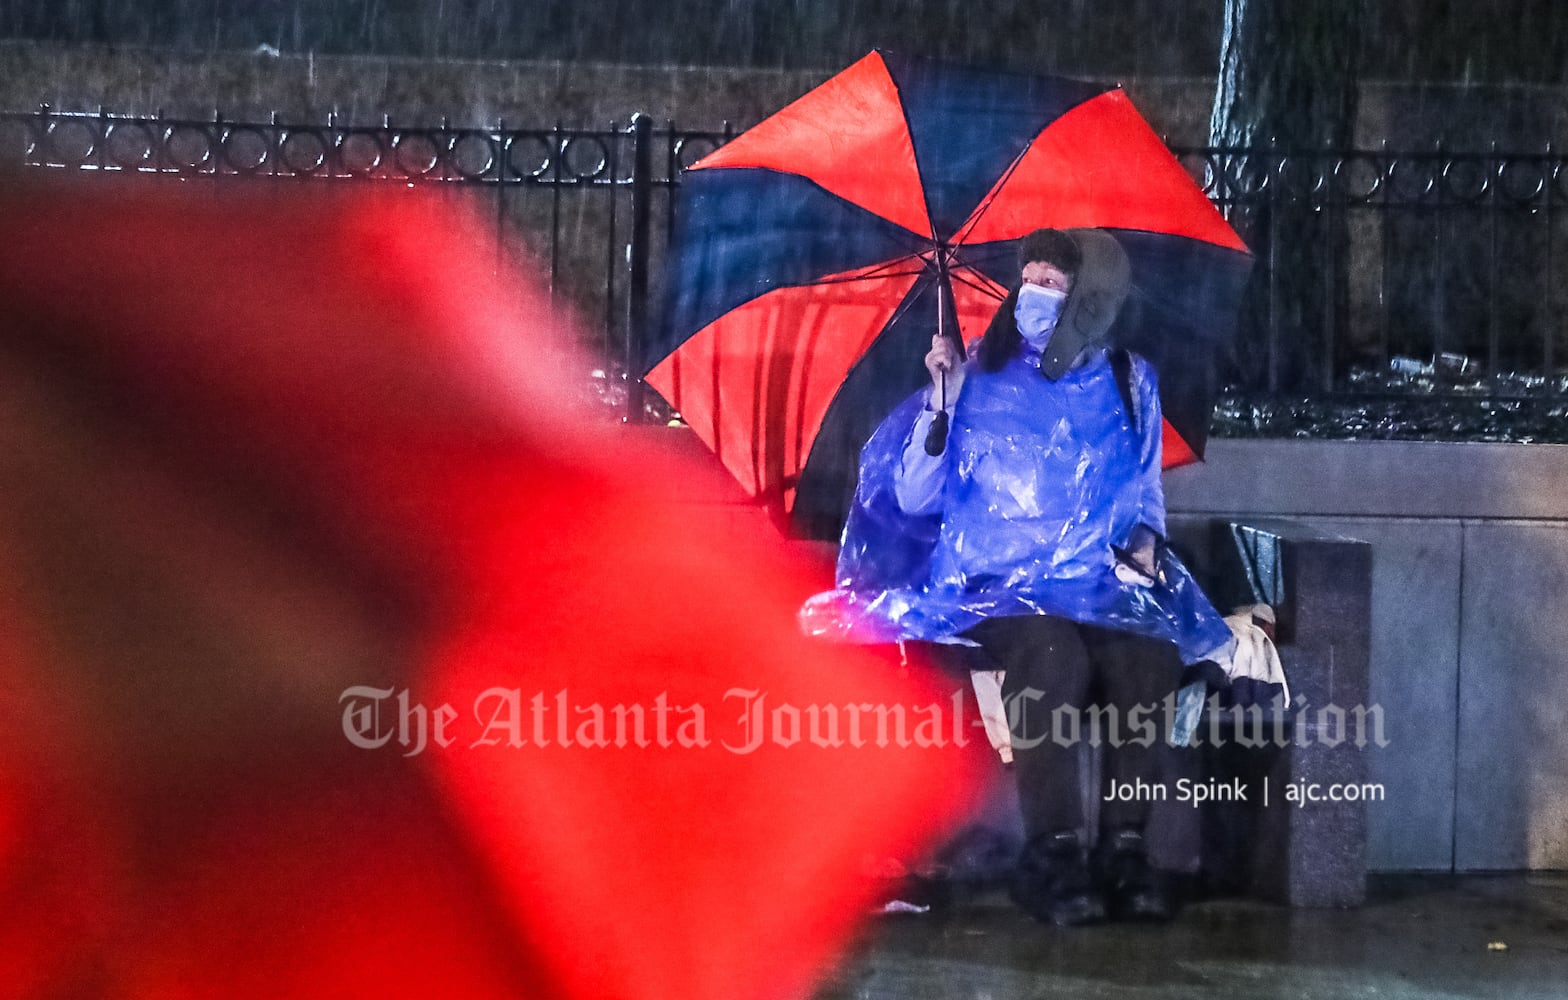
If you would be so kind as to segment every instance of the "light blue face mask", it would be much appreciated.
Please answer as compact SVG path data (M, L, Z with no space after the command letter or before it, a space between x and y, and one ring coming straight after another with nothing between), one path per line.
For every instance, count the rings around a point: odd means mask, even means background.
M1021 335L1034 351L1043 353L1055 329L1067 297L1065 292L1033 284L1024 284L1020 290L1015 310L1015 321Z

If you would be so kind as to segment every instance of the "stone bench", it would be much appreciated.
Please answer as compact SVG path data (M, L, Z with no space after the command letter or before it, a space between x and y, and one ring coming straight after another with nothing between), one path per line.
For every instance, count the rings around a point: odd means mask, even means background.
M1369 543L1324 533L1287 520L1204 520L1173 527L1173 540L1221 610L1261 601L1276 608L1276 641L1293 700L1282 714L1224 712L1201 723L1202 745L1177 754L1181 777L1224 784L1239 780L1248 800L1162 810L1160 852L1166 867L1200 872L1209 888L1261 896L1295 906L1352 906L1364 901L1366 874L1366 806L1359 798L1336 801L1291 801L1292 789L1303 799L1315 785L1319 796L1361 788L1367 780L1366 747L1380 734L1378 710L1369 705L1372 552ZM1212 746L1216 733L1225 745Z
M1221 610L1263 601L1276 609L1276 642L1291 691L1293 704L1280 714L1262 708L1242 713L1240 733L1233 712L1206 713L1200 725L1201 744L1172 753L1169 771L1155 782L1173 790L1181 779L1206 788L1244 788L1246 801L1214 801L1198 806L1172 798L1151 804L1149 835L1153 860L1162 868L1191 876L1206 894L1257 896L1293 906L1353 906L1365 900L1366 812L1362 801L1292 803L1286 789L1360 786L1366 779L1365 748L1355 745L1355 710L1368 704L1371 545L1319 532L1293 522L1200 519L1172 525L1172 543ZM940 856L957 879L996 879L1024 839L1012 774L998 765L991 789L970 824ZM1079 765L1084 769L1085 809L1092 831L1099 804L1098 751L1084 743ZM1332 705L1343 711L1347 738L1339 743L1334 713L1324 722L1317 712ZM1267 807L1262 801L1265 782L1270 787Z

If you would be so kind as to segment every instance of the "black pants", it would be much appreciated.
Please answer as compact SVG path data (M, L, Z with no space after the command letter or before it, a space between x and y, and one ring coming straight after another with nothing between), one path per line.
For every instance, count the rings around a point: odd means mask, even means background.
M1152 786L1160 781L1168 751L1164 701L1179 684L1181 661L1174 645L1129 633L1047 616L1018 616L988 619L965 633L982 645L970 666L1006 670L1002 691L1013 733L1014 766L1026 833L1031 837L1084 826L1078 743L1088 741L1098 724L1103 753L1101 797L1113 782ZM1100 829L1143 825L1148 815L1148 799L1101 801Z

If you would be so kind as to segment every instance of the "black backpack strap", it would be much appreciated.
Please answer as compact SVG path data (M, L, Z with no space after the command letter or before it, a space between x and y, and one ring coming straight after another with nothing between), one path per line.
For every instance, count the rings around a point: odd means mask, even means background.
M1139 432L1139 415L1132 383L1133 371L1133 363L1130 353L1122 348L1114 348L1110 354L1110 361L1118 388L1135 435Z

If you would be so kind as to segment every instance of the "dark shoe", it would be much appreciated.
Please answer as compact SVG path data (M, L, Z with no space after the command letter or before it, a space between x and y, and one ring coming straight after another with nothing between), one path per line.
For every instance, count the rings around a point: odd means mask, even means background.
M1077 926L1101 922L1106 916L1105 901L1092 880L1085 853L1073 831L1066 831L1035 838L1025 846L1010 888L1010 894L1015 904L1039 921L1060 926Z
M1167 876L1150 865L1142 832L1134 827L1110 831L1103 839L1096 857L1098 873L1107 899L1109 914L1115 920L1158 923L1170 922L1177 913L1177 904Z

